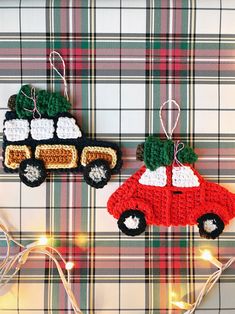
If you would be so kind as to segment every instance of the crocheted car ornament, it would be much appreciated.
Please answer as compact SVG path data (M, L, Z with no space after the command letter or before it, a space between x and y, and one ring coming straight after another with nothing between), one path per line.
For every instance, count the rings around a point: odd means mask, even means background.
M192 225L198 224L200 236L210 239L214 239L221 234L225 226L235 215L235 195L216 183L206 181L191 165L197 160L197 156L194 152L192 148L178 141L174 142L169 138L166 140L151 136L146 139L145 143L138 146L137 151L137 159L144 161L144 165L121 185L109 198L107 206L109 213L113 215L118 221L118 226L121 231L129 236L135 236L140 234L145 231L147 225L179 226Z
M6 112L3 133L3 164L5 172L18 172L22 182L31 187L39 186L45 179L48 172L66 172L70 171L77 172L83 172L85 181L91 186L97 188L102 188L110 179L111 174L119 172L122 164L120 148L116 144L112 143L94 140L87 138L81 131L75 119L68 111L71 105L66 98L57 93L53 93L42 90L36 90L28 85L23 85L18 94L10 97L8 103L10 110Z

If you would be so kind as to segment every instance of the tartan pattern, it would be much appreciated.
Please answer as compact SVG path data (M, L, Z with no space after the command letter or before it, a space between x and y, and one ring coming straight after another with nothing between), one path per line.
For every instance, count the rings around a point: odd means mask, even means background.
M234 33L235 4L229 0L208 1L158 0L59 0L0 0L0 117L3 122L8 97L17 92L23 83L31 83L40 88L62 91L62 83L49 67L48 56L50 51L56 48L63 56L66 63L70 97L73 105L72 113L77 116L81 128L91 136L120 143L124 154L124 164L121 174L113 178L106 188L96 191L86 185L80 175L67 174L50 176L45 184L33 190L20 183L17 175L0 172L1 216L7 223L14 237L26 243L34 240L44 233L53 238L54 245L68 258L74 260L76 265L72 278L72 285L84 313L134 314L151 313L181 313L172 309L169 301L171 290L177 291L178 297L192 303L196 292L214 268L199 259L199 248L210 247L223 260L234 254L235 221L231 223L219 240L207 241L199 238L196 227L176 228L150 227L146 234L133 239L119 233L115 221L106 211L106 199L127 177L141 166L135 159L136 145L145 139L146 134L161 133L158 112L160 105L168 98L169 84L173 84L173 97L179 102L182 110L180 124L176 131L176 137L189 142L196 150L200 157L195 167L208 179L220 183L235 192L234 98L235 94L234 82L235 78L234 61L235 40ZM0 300L0 310L1 314L52 313L72 313L56 270L52 263L42 258L31 260L21 272L10 289ZM235 312L234 289L234 266L222 278L197 313L209 314L213 313L230 314ZM169 14L173 15L173 34L169 33ZM1 256L4 255L5 244L1 236Z

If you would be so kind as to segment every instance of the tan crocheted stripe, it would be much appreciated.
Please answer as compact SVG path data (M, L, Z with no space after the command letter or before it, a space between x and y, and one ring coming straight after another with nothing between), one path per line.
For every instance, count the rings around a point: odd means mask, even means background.
M110 168L113 169L115 166L117 162L117 157L116 152L114 149L105 147L92 147L88 146L83 149L81 157L81 163L84 167L92 161L98 159L102 159L106 160L110 164Z
M6 147L5 152L5 157L4 162L6 167L13 169L17 169L22 161L26 159L31 158L31 148L25 145L19 146L21 145L10 145Z
M46 145L38 145L36 148L35 153L35 157L43 161L45 165L46 169L57 169L61 168L66 169L77 167L78 158L78 154L75 146L71 145L48 145L44 144Z

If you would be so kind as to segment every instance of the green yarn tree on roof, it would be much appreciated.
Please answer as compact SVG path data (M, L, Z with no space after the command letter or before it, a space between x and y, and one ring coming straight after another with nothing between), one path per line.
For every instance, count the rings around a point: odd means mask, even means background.
M146 140L144 144L143 155L143 159L146 166L148 168L152 171L156 170L159 166L167 166L172 164L174 159L174 143L171 139L161 140L160 138L153 136L149 136ZM185 164L190 164L195 163L198 157L191 147L187 145L183 145L185 146L178 152L177 157L180 163Z
M67 112L71 107L70 102L63 96L56 92L50 92L43 90L36 90L35 92L37 109L40 115L46 115L50 117L54 117L59 113ZM20 90L16 97L15 106L15 110L19 118L31 118L33 115L34 103L32 99L30 99L32 91L32 87L28 85L23 85Z
M163 140L157 137L153 136L149 136L146 140L144 144L140 144L137 148L137 152L136 153L137 159L144 161L146 167L152 171L156 170L159 166L166 166L173 165L174 161L183 164L192 164L197 161L198 156L191 147L183 143L178 142L180 141L174 142L172 139L172 135L177 125L180 115L180 106L175 100L169 99L162 104L159 111L159 116L161 125L167 139ZM163 108L169 104L174 105L177 111L177 115L171 129L167 132L163 119L162 112ZM184 144L183 145L179 148L180 144Z

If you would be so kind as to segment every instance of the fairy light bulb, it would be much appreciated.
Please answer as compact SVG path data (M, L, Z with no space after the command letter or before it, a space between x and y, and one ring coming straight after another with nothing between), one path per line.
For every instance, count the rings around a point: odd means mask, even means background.
M38 241L38 245L40 245L44 246L48 244L48 240L49 241L47 237L43 236L41 237L40 237Z
M210 261L214 258L213 257L210 251L209 250L205 250L203 251L202 252L202 256L201 254L202 259L209 261Z
M74 263L70 261L71 262L67 262L65 266L66 270L72 270L74 267Z
M171 303L180 309L186 310L190 310L192 307L192 305L188 303L181 301L173 301L175 302L171 302Z
M177 298L177 295L175 291L171 291L170 295L172 300Z
M180 301L175 300L177 299L177 295L175 291L172 291L170 295L171 295L171 300L172 298L171 304L179 308L180 309L186 310L190 310L192 307L192 305L186 302Z
M214 265L220 269L223 266L221 262L216 259L211 253L209 250L205 250L201 251L202 255L201 253L201 258L207 261L209 261Z

